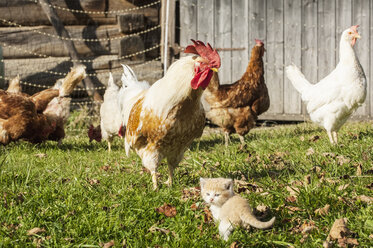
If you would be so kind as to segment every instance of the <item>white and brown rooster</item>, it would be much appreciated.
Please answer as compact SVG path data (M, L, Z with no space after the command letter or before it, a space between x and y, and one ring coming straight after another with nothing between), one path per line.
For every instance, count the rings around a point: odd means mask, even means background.
M194 139L201 136L205 123L205 115L203 107L201 103L201 98L203 91L208 85L213 74L220 66L220 58L216 50L212 49L209 44L205 45L203 42L192 40L194 44L187 47L184 51L186 53L192 53L196 55L184 57L172 64L164 76L147 89L138 91L135 101L132 96L129 104L122 104L131 111L128 111L128 120L124 119L123 122L126 126L125 143L126 152L127 156L131 147L141 157L143 166L150 170L154 189L158 189L157 176L157 169L162 159L167 158L169 173L168 185L172 185L174 170L182 159L185 151ZM142 87L134 85L130 87ZM126 108L122 110L126 113Z
M301 95L302 100L306 102L308 112L312 121L322 126L326 129L330 141L333 145L338 143L337 132L356 109L364 103L367 92L367 83L365 75L353 48L353 47L360 36L357 31L358 25L349 28L344 31L341 36L339 52L340 56L340 61L334 70L327 76L316 84L309 83L299 69L294 65L286 67L286 73L293 85Z

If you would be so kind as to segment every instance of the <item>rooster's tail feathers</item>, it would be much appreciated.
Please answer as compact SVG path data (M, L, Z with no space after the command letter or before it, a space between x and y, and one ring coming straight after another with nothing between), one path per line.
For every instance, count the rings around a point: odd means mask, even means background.
M304 94L309 88L312 84L309 83L309 82L298 68L298 67L293 64L294 65L287 66L286 69L286 74L288 78L291 82L292 84L299 93Z
M122 64L123 69L123 73L121 78L122 82L125 87L131 86L131 83L137 83L138 81L135 73L134 72L128 65Z
M112 88L117 90L119 89L118 85L114 82L114 79L112 74L110 71L109 76L107 88Z
M67 96L72 93L72 92L76 85L82 81L86 76L85 66L83 65L79 65L79 66L72 68L70 72L67 75L62 81L62 84L60 88L59 89L59 96Z

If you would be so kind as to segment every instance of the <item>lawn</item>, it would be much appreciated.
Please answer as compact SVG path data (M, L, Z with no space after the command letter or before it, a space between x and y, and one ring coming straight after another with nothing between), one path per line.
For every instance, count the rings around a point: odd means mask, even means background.
M153 192L150 174L142 168L140 159L133 153L127 158L124 152L123 142L116 138L111 155L107 151L106 143L89 142L86 131L75 130L84 126L75 122L70 122L67 137L59 148L54 141L36 145L25 142L16 142L0 149L0 247L230 247L322 247L336 219L347 218L348 238L333 241L336 247L338 242L352 245L357 242L360 247L371 247L373 243L373 209L372 205L373 175L373 122L350 122L341 129L338 147L330 145L326 133L320 128L309 123L260 128L253 129L245 138L248 146L241 148L238 137L233 136L231 145L225 148L222 134L216 129L206 128L204 135L190 147L175 174L175 184L170 188L162 183L158 192ZM226 177L236 179L236 192L248 200L253 208L258 207L257 215L266 221L275 215L276 219L274 228L267 230L237 228L226 242L219 238L218 230L200 197L198 189L200 177ZM160 182L167 181L167 166L163 163L160 167ZM169 207L160 207L167 203Z

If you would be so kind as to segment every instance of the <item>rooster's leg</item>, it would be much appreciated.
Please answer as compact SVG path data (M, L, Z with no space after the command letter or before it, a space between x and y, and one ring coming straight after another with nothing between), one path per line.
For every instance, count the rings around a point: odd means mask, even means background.
M240 135L239 134L239 138L242 146L244 146L245 145L244 136Z
M225 145L227 148L230 142L229 132L225 131L224 133L225 141Z
M181 151L178 155L174 156L171 156L167 157L168 166L169 172L169 177L167 181L165 183L169 186L171 186L173 182L174 171L175 169L182 159L184 154L184 150L182 153Z
M108 151L110 154L111 150L111 143L112 142L108 141Z
M332 132L333 136L333 137L335 144L338 144L338 135L336 131L334 131Z
M332 132L329 130L327 130L328 138L329 136L330 143L334 145L335 144L333 138Z
M156 190L158 189L157 174L157 168L159 164L159 163L162 159L159 154L150 151L146 151L141 155L143 166L148 169L151 173L153 185L153 189Z

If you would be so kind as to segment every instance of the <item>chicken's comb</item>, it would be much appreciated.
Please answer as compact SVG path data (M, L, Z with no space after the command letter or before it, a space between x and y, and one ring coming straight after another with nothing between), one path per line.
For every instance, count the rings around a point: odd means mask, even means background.
M255 40L256 44L259 45L263 46L264 44L262 40L256 39Z
M211 45L207 42L207 46L201 41L198 40L196 41L192 39L191 40L194 44L195 45L190 45L185 48L184 53L191 53L196 54L202 57L203 58L208 60L210 65L215 68L220 68L221 63L220 61L220 57L216 50L212 49Z
M359 26L360 25L354 25L353 27L352 25L350 29L353 31L357 33L358 32L357 29Z

